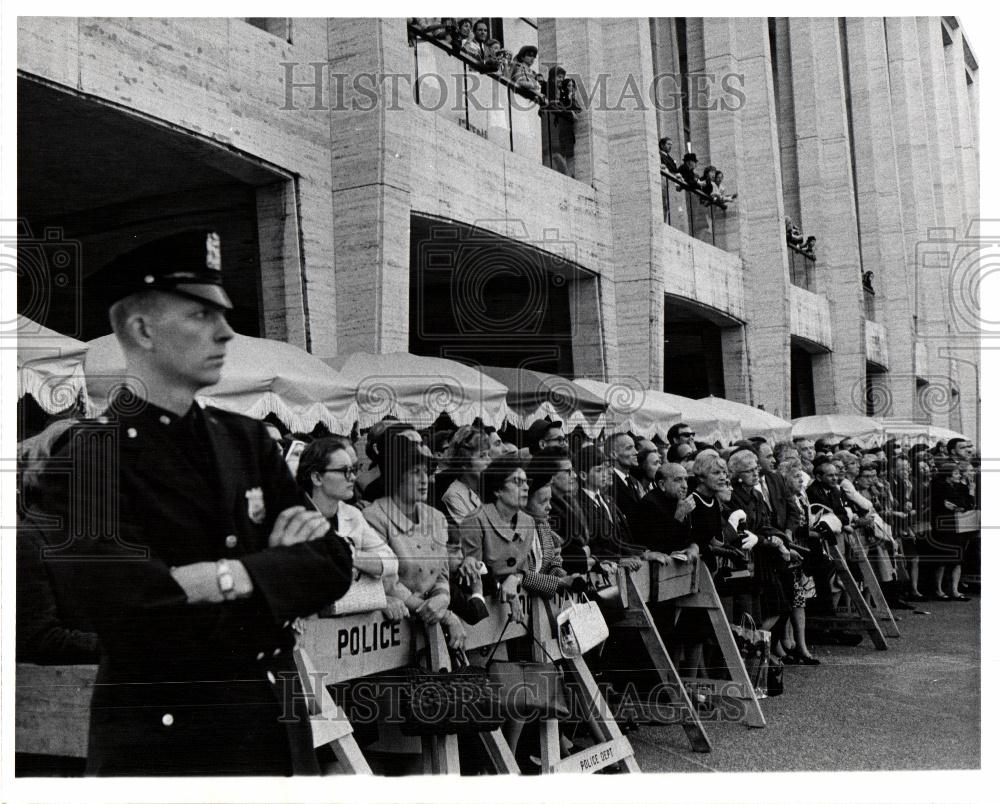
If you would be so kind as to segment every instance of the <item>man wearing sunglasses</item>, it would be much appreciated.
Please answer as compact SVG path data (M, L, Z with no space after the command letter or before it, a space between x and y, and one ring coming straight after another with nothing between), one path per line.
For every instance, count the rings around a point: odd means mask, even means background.
M671 426L667 433L667 440L670 445L688 444L695 447L695 441L696 433L692 427L685 423L681 422Z

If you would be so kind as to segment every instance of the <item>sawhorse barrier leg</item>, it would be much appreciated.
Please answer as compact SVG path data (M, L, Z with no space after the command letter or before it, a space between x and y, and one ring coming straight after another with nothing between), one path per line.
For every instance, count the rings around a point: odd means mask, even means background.
M323 674L317 672L307 654L300 649L296 649L295 658L303 690L306 696L313 736L314 749L329 744L340 766L350 773L372 775L372 770L364 757L353 735L353 729L346 715L336 705L323 683Z
M877 576L866 554L862 551L860 555L859 565L861 570L864 587L864 591L869 607L876 618L888 624L883 629L884 636L897 638L901 636L896 619L886 600Z
M691 594L675 599L675 606L680 609L705 609L708 615L731 680L727 682L710 679L694 678L683 679L688 683L711 691L713 695L738 699L744 703L742 722L751 727L764 727L766 722L744 664L734 639L732 631L708 569L702 561L697 568L697 588Z
M627 772L641 773L630 742L622 733L583 658L578 657L561 661L567 685L572 685L577 695L581 696L586 719L598 744L560 760L559 720L553 719L539 719L541 744L541 770L542 774L575 772L592 773L615 763L621 763ZM560 656L558 645L548 626L555 613L550 610L551 602L538 598L532 598L531 627L535 638L532 649L534 661L550 661L545 652L552 657Z
M460 774L460 762L457 735L421 737L424 774ZM491 732L480 732L479 736L492 763L499 773L519 774L519 770L515 759L499 729ZM440 625L426 626L425 635L429 658L429 667L435 670L443 669L451 670L451 663L446 641Z
M629 606L624 620L614 626L638 629L649 656L662 684L668 689L674 698L673 707L681 709L681 724L694 752L711 752L711 744L679 674L663 642L644 599L631 573L626 573ZM640 705L645 717L655 722L659 719L650 705Z
M831 543L829 547L830 557L834 565L836 575L856 612L847 616L827 616L809 617L807 608L807 616L814 625L825 625L829 627L861 626L868 632L876 649L886 650L888 645L877 620L853 576L839 545Z

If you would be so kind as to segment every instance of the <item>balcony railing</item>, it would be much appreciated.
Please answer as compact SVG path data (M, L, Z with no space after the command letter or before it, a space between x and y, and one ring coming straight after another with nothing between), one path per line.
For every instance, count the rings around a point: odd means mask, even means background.
M815 255L808 252L797 246L787 243L789 264L789 272L791 284L811 292L815 292Z
M457 53L411 24L408 28L414 54L414 98L419 106L442 115L468 130L506 150L522 155L564 174L575 176L575 112L538 98L501 75L487 72L482 63L461 53Z
M723 215L726 205L701 191L690 187L680 178L661 167L661 176L664 222L705 242L716 245L716 208L720 209L719 215Z
M863 287L864 313L867 320L874 322L876 321L876 306L875 291L873 287L867 283L863 283Z

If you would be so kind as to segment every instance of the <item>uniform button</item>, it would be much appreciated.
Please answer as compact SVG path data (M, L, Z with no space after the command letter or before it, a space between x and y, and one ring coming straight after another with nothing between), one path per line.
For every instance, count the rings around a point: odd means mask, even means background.
M508 566L512 567L516 565L516 559L513 557L509 557L506 562Z
M144 278L144 282L147 284L153 284L155 280L153 275L146 275Z
M165 415L164 415L159 418L159 421L165 426L170 424L171 420Z
M236 535L231 534L226 537L225 542L225 546L230 549L232 549L236 547L238 543L238 539Z
M272 655L273 657L277 657L278 656L282 653L282 649L281 648L277 648L273 651Z
M166 727L172 726L174 722L174 719L171 713L167 713L162 716L161 723Z
M129 427L126 432L128 437L133 439L137 437L137 430L134 428Z
M283 625L284 628L287 628L291 626L291 622L290 620L286 620Z
M256 659L259 661L263 660L266 654L262 651L257 654Z
M272 671L268 671L267 673L267 677L268 681L272 684L276 684L276 678Z

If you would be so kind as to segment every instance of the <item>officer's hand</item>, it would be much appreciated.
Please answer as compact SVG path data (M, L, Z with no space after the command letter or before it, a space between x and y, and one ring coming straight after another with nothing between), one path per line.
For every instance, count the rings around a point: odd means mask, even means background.
M423 622L430 624L435 624L441 622L450 602L448 595L438 594L427 600L416 612Z
M278 516L269 538L269 547L288 546L323 537L329 531L330 523L320 512L307 510L304 506L293 506L282 511Z
M447 643L449 647L455 650L459 650L464 648L467 637L467 632L465 627L461 620L451 611L446 611L442 623L446 631Z
M668 556L662 552L646 550L643 557L647 562L655 562L665 566L668 562Z
M409 611L404 602L397 598L387 598L387 606L382 609L383 617L387 620L394 622L398 622L409 616Z

